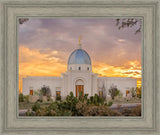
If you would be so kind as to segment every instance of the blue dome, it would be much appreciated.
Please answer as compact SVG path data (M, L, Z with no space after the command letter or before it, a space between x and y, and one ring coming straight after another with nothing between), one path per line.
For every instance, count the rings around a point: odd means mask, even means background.
M72 52L69 58L68 63L69 64L87 64L91 65L91 61L90 57L86 51L82 49L76 49L76 50Z

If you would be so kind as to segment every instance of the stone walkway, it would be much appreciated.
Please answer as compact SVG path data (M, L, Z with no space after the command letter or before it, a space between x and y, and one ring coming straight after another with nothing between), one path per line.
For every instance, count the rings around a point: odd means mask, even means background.
M111 104L113 105L109 107L112 108L117 108L121 107L124 108L131 107L135 107L139 105L141 105L141 103L129 103L125 104L121 103L123 104Z

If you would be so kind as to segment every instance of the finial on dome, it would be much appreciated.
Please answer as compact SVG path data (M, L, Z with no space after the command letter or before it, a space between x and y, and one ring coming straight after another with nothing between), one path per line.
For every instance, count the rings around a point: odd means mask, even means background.
M79 45L81 45L80 39L81 41L81 34L79 37Z
M78 42L79 46L79 49L81 49L81 44L80 39L81 41L81 34L79 37L79 44Z

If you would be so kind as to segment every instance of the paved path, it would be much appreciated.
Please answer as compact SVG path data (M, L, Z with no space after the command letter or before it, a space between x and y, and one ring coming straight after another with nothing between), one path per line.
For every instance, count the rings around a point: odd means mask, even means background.
M20 110L19 111L19 116L25 116L25 111L26 113L28 109L22 109Z
M111 104L113 105L109 107L112 108L117 108L121 107L125 108L130 107L136 107L137 105L141 105L141 103L129 103L125 104L121 103L123 104Z
M114 110L118 110L118 111L122 112L124 108L131 109L137 107L139 105L141 105L141 103L128 103L126 104L112 104L114 105L110 106L110 109Z

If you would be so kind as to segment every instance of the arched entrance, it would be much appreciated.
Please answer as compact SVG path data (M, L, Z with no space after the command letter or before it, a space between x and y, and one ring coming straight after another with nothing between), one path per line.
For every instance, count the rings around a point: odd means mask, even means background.
M83 80L79 79L78 79L75 84L76 93L76 97L78 97L80 91L81 93L82 91L82 96L84 96L84 84Z

